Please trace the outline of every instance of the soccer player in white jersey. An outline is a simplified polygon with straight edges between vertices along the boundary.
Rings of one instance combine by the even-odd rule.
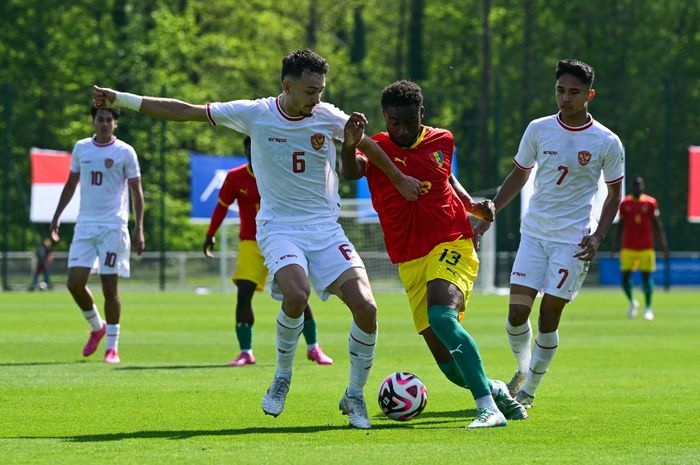
[[[208,122],[213,126],[222,125],[251,136],[252,142],[252,164],[261,198],[260,209],[256,217],[257,229],[256,237],[267,267],[273,277],[272,295],[283,302],[277,317],[277,365],[273,381],[263,398],[262,407],[265,413],[276,417],[282,412],[292,377],[292,364],[299,336],[303,327],[303,315],[310,293],[309,279],[323,300],[335,293],[352,311],[353,319],[349,337],[350,373],[349,385],[338,404],[342,412],[349,415],[350,426],[363,429],[371,428],[363,394],[373,360],[377,334],[376,305],[363,263],[337,221],[340,207],[334,139],[343,140],[345,127],[366,124],[365,116],[357,112],[349,116],[334,106],[321,101],[328,70],[327,61],[309,49],[290,52],[282,61],[282,91],[279,96],[252,100],[240,100],[202,105],[194,105],[177,100],[138,96],[98,87],[93,88],[93,98],[98,108],[115,104],[167,120]],[[418,181],[401,173],[374,141],[365,135],[358,146],[390,177],[405,198],[416,200],[421,189]]]
[[[558,327],[564,306],[574,299],[584,280],[590,263],[613,221],[621,200],[621,188],[624,171],[624,149],[618,137],[588,114],[588,103],[596,96],[593,88],[594,72],[590,66],[578,60],[568,59],[557,62],[555,96],[559,110],[557,114],[534,120],[527,127],[514,160],[514,167],[493,200],[498,213],[521,191],[533,167],[537,165],[534,193],[520,227],[521,241],[511,273],[510,301],[506,330],[511,347],[518,364],[518,369],[508,386],[517,401],[527,408],[532,406],[537,389],[553,358],[559,344]],[[607,186],[607,193],[598,225],[592,215],[592,202],[602,172]],[[532,331],[529,316],[537,293],[542,292],[538,333],[531,352]],[[483,234],[489,223],[480,223],[475,228],[476,234]]]
[[[72,198],[79,181],[81,194],[78,218],[69,252],[67,287],[92,329],[88,340],[83,349],[83,355],[88,356],[95,352],[101,340],[106,334],[107,338],[104,362],[113,364],[119,363],[118,342],[120,327],[121,304],[118,292],[118,276],[130,277],[130,240],[128,228],[129,208],[129,190],[132,198],[135,224],[133,242],[135,251],[140,255],[144,249],[143,212],[144,201],[138,160],[134,148],[114,136],[119,114],[118,109],[100,109],[93,107],[92,112],[95,134],[76,143],[72,153],[70,173],[59,200],[50,228],[51,237],[55,241],[59,241],[60,216]],[[99,270],[104,298],[106,324],[100,315],[87,283],[91,270],[95,267]]]

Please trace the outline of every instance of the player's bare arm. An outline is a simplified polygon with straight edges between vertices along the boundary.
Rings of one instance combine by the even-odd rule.
[[[522,169],[516,165],[506,179],[493,200],[496,215],[506,206],[519,194],[529,177],[531,171]],[[481,221],[474,226],[474,232],[476,236],[482,235],[490,226],[489,222]]]
[[[476,203],[466,190],[457,179],[454,175],[450,175],[449,182],[465,206],[466,211],[482,221],[491,222],[494,220],[495,214],[495,207],[493,201],[487,199]]]
[[[144,198],[140,176],[133,179],[128,179],[128,184],[130,191],[134,214],[134,221],[135,223],[132,241],[134,249],[139,257],[145,249],[145,239],[143,227],[144,211]]]
[[[582,250],[573,256],[585,261],[590,261],[595,255],[599,247],[606,235],[618,211],[622,195],[622,182],[621,181],[607,185],[607,194],[602,208],[600,220],[596,231],[589,235],[584,236],[579,244]]]
[[[362,152],[366,154],[375,165],[386,174],[404,198],[413,201],[418,199],[422,185],[421,181],[409,176],[404,175],[390,160],[386,154],[376,142],[365,135],[357,146]]]
[[[79,181],[80,175],[79,173],[70,172],[68,179],[63,189],[52,220],[49,230],[50,237],[54,242],[58,242],[60,239],[59,233],[60,221],[60,216],[72,198],[74,194]]]
[[[615,237],[611,242],[611,253],[614,257],[620,249],[620,244],[622,243],[622,239],[624,228],[624,221],[621,215],[620,218]]]
[[[344,139],[341,152],[340,165],[340,173],[345,179],[352,180],[359,179],[364,175],[366,167],[364,159],[356,157],[356,148],[364,136],[364,131],[368,122],[362,113],[353,113],[346,123],[344,130]]]
[[[183,122],[186,121],[193,121],[208,122],[206,105],[194,105],[180,100],[164,98],[139,96],[122,92],[119,92],[109,88],[103,88],[95,85],[93,88],[93,100],[96,108],[109,108],[116,106],[133,110],[161,119]]]
[[[669,247],[665,232],[658,210],[657,210],[653,220],[653,227],[661,245],[661,249],[664,259],[669,259]]]

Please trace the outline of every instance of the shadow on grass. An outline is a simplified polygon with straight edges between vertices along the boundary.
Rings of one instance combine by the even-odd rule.
[[[63,365],[85,364],[89,362],[86,360],[80,360],[76,361],[72,361],[68,362],[64,361],[50,362],[10,362],[0,363],[0,367],[17,367],[40,366]]]
[[[135,371],[142,370],[173,370],[196,369],[204,369],[221,368],[234,369],[223,363],[221,364],[213,364],[191,365],[172,365],[150,366],[123,366],[115,368],[115,370]]]
[[[136,439],[158,439],[183,440],[198,437],[238,436],[262,434],[307,434],[324,432],[352,430],[346,425],[320,425],[314,426],[266,427],[261,426],[244,428],[216,430],[207,430],[139,431],[119,433],[111,433],[65,436],[29,436],[15,437],[6,439],[56,439],[68,442],[84,443],[95,442],[109,442]],[[458,426],[454,426],[454,420],[440,421],[418,421],[412,422],[396,422],[374,425],[370,431],[356,430],[360,433],[369,433],[380,430],[409,429],[417,429],[441,427],[447,429],[464,428],[461,421]]]

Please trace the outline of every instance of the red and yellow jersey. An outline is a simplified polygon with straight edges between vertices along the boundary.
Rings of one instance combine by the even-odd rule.
[[[239,238],[243,240],[256,240],[256,227],[255,218],[260,205],[260,196],[254,175],[248,163],[229,171],[220,190],[217,205],[212,215],[208,235],[214,236],[225,216],[229,206],[237,199],[239,208],[240,226]]]
[[[637,200],[631,195],[626,196],[620,205],[620,216],[623,223],[623,231],[622,248],[635,250],[654,249],[652,225],[654,218],[658,213],[658,208],[656,199],[643,193]]]
[[[453,135],[447,130],[428,127],[424,127],[415,145],[407,148],[396,145],[385,131],[372,137],[386,153],[392,162],[405,174],[422,181],[423,187],[418,201],[408,201],[398,191],[385,174],[362,154],[367,162],[366,175],[373,205],[378,214],[389,256],[393,263],[402,263],[425,256],[439,243],[454,241],[460,237],[471,238],[473,233],[463,202],[459,198],[449,182],[454,146]]]

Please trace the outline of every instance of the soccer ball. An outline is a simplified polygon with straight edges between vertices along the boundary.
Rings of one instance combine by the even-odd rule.
[[[425,386],[421,380],[413,374],[408,372],[396,372],[385,378],[379,387],[378,394],[378,402],[381,409],[387,417],[397,421],[406,421],[416,417],[423,411],[427,403],[427,391]]]

